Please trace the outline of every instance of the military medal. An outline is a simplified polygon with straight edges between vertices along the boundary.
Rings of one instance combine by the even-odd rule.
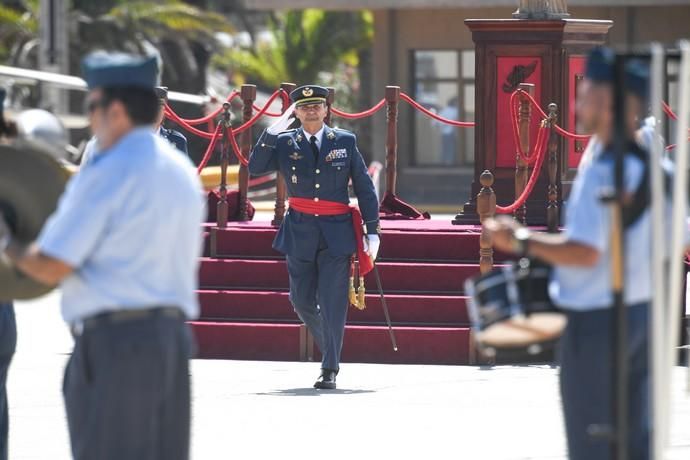
[[[298,183],[298,179],[296,174],[294,174],[291,176],[291,180],[293,184],[297,184]]]
[[[303,138],[301,134],[298,134],[296,138],[297,143],[298,142],[300,142],[304,139]]]
[[[331,140],[335,139],[335,133],[331,131],[329,131],[327,135],[327,137],[330,141]]]

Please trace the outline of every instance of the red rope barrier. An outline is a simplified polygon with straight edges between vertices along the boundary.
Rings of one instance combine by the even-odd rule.
[[[273,117],[279,117],[283,114],[281,113],[270,112],[266,111],[265,114],[266,116]],[[253,106],[252,106],[254,111],[259,111],[262,109],[257,106],[258,105],[253,104]]]
[[[165,106],[166,111],[173,113],[181,120],[187,124],[193,126],[201,124],[210,122],[221,113],[223,109],[222,105],[211,113],[201,118],[193,119],[185,119],[176,114],[167,103]],[[239,92],[234,89],[225,101],[229,103],[235,98],[240,96]]]
[[[197,173],[200,174],[207,164],[214,152],[218,140],[221,136],[221,132],[222,124],[219,124],[216,129],[212,138],[202,159],[197,168]]]
[[[536,162],[529,180],[528,183],[520,196],[514,203],[506,207],[496,205],[496,213],[503,214],[510,214],[514,212],[523,205],[524,205],[532,191],[537,181],[545,158],[546,149],[548,142],[548,136],[543,136],[542,143],[537,152]]]
[[[458,127],[466,128],[475,126],[475,122],[463,122],[449,119],[441,116],[432,112],[421,105],[405,93],[400,92],[400,98],[408,103],[413,107],[423,113],[429,117],[446,124]]]
[[[253,125],[264,115],[265,115],[273,101],[280,96],[285,100],[285,91],[281,89],[273,94],[268,100],[264,107],[255,115],[249,120],[234,130],[235,134],[239,134],[249,129]]]
[[[276,180],[276,178],[275,174],[268,174],[270,175],[263,176],[249,180],[249,187],[253,187],[261,185],[272,182],[272,181]]]
[[[663,110],[671,119],[676,120],[678,119],[676,114],[675,114],[670,106],[664,101],[662,101]]]
[[[557,133],[572,140],[588,141],[591,137],[591,135],[582,135],[570,132],[564,129],[558,125],[554,123],[554,127]],[[538,111],[542,118],[548,118],[548,116],[545,112],[539,105],[535,99],[528,93],[523,90],[518,89],[511,96],[511,102],[513,96],[517,93],[524,95],[528,98],[533,107]]]
[[[537,149],[541,147],[544,142],[543,136],[545,136],[548,130],[543,122],[541,123],[535,144],[535,148],[530,155],[526,154],[523,150],[520,140],[519,127],[519,119],[518,110],[519,102],[518,97],[519,93],[516,91],[511,95],[510,104],[510,110],[514,139],[518,154],[528,165],[533,165],[537,158],[535,151],[538,153]]]
[[[200,130],[192,126],[179,117],[177,114],[172,111],[168,110],[166,105],[165,113],[166,117],[172,120],[191,133],[203,138],[208,139],[212,139],[215,133],[212,133]]]
[[[378,112],[382,108],[383,108],[386,102],[385,99],[381,99],[376,105],[369,109],[365,111],[354,113],[349,113],[341,111],[331,106],[331,112],[335,115],[343,118],[350,119],[359,119],[371,116]]]
[[[226,136],[228,136],[233,151],[239,162],[244,166],[248,166],[248,160],[243,156],[234,134],[238,130],[234,130],[231,126],[226,131]]]

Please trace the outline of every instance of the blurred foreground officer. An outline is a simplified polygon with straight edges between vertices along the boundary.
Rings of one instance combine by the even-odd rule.
[[[99,152],[71,179],[55,213],[50,217],[37,242],[26,248],[10,240],[5,251],[18,268],[37,280],[50,285],[62,283],[62,315],[72,329],[76,344],[65,372],[64,393],[73,457],[78,460],[115,459],[141,460],[188,459],[190,427],[190,388],[188,362],[193,349],[193,339],[184,319],[197,317],[197,265],[201,247],[200,225],[204,211],[201,186],[191,162],[152,131],[160,107],[154,88],[157,73],[156,61],[123,54],[94,53],[83,60],[83,72],[89,88],[88,103],[92,131],[99,140]],[[0,218],[0,240],[10,232]]]
[[[364,257],[376,258],[379,246],[379,206],[373,183],[357,146],[354,134],[343,130],[334,130],[323,122],[327,114],[326,99],[328,89],[317,86],[304,86],[294,90],[290,95],[293,105],[281,118],[264,132],[255,146],[249,161],[249,171],[255,175],[278,170],[286,180],[290,206],[272,247],[286,255],[290,284],[290,300],[296,312],[312,334],[322,354],[322,373],[313,387],[320,389],[335,389],[343,340],[348,304],[348,281],[353,253],[357,252],[360,260]],[[349,202],[348,185],[351,178],[362,218],[355,224]],[[302,126],[297,129],[282,132],[289,124],[293,109]],[[356,238],[364,223],[367,235]]]
[[[610,261],[610,210],[600,197],[614,187],[613,124],[613,64],[615,57],[610,49],[595,49],[589,57],[584,81],[578,99],[578,116],[586,131],[596,134],[597,142],[590,145],[589,161],[580,167],[567,204],[565,230],[562,234],[534,234],[510,220],[493,220],[486,223],[497,249],[527,254],[555,266],[549,293],[553,300],[567,315],[568,323],[561,341],[561,363],[560,382],[570,460],[611,460],[611,443],[606,437],[593,437],[589,431],[597,425],[611,425],[613,360],[611,332],[614,318]],[[648,311],[651,300],[651,225],[649,208],[643,197],[647,196],[648,153],[634,143],[637,120],[646,106],[648,78],[646,66],[632,60],[626,67],[626,125],[628,133],[628,152],[625,157],[624,186],[630,202],[624,213],[626,259],[625,274],[625,303],[628,308],[629,412],[629,451],[631,460],[649,459],[650,414],[649,409]]]

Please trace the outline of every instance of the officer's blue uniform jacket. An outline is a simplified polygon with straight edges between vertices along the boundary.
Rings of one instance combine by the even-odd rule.
[[[166,128],[161,125],[159,135],[168,140],[172,144],[179,150],[185,154],[189,156],[186,137],[181,133],[175,130]]]
[[[367,168],[356,144],[356,136],[350,132],[325,126],[318,161],[314,162],[314,155],[309,141],[310,135],[300,128],[284,132],[276,136],[264,131],[254,148],[249,161],[250,174],[258,175],[277,170],[281,172],[287,184],[288,196],[321,200],[349,203],[348,185],[351,178],[368,235],[378,233],[379,205],[372,180],[368,174]],[[335,256],[351,254],[356,250],[354,233],[350,214],[331,216],[314,216],[293,210],[288,211],[273,244],[275,249],[287,255],[311,258],[317,253],[320,231],[327,243],[329,253]]]

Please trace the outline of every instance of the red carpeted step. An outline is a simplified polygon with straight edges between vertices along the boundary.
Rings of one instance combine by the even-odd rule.
[[[392,349],[387,329],[380,326],[347,326],[345,336],[342,360],[348,362],[404,363],[415,364],[470,364],[472,355],[471,344],[471,334],[469,328],[446,328],[400,327],[394,328],[399,349],[396,353]],[[304,342],[300,340],[300,325],[242,323],[216,323],[192,322],[192,326],[196,334],[199,347],[198,357],[204,358],[262,360],[299,360]],[[314,349],[315,359],[319,359],[317,350]]]
[[[470,364],[472,355],[471,332],[470,328],[436,328],[414,327],[398,327],[394,329],[398,348],[397,352],[393,351],[387,327],[347,326],[342,354],[342,362],[357,362],[411,364]]]
[[[201,358],[290,361],[299,361],[301,348],[300,333],[301,326],[297,324],[224,323],[212,322],[190,322],[197,340],[198,348],[197,356]]]
[[[478,273],[478,266],[474,264],[399,263],[383,262],[376,265],[380,271],[383,286],[386,292],[461,293],[465,279]],[[200,287],[205,288],[250,289],[287,289],[289,285],[285,260],[222,260],[202,258],[200,270]],[[370,289],[376,286],[374,276],[371,272],[365,280]]]
[[[210,320],[299,321],[289,301],[287,292],[200,290],[199,295],[202,317]],[[388,294],[386,298],[393,324],[464,325],[470,323],[467,315],[466,298],[459,296],[440,296],[394,295]],[[374,293],[372,286],[366,298],[367,309],[361,310],[350,307],[348,314],[348,323],[384,324],[385,318],[379,296]]]
[[[470,261],[478,260],[479,232],[466,230],[461,232],[448,232],[383,230],[380,254],[380,259],[405,260]],[[250,257],[254,258],[269,257],[275,258],[283,256],[271,247],[276,231],[276,229],[233,226],[220,230],[214,230],[216,242],[216,253],[218,257],[228,257],[237,258]],[[504,260],[504,256],[497,254],[495,259]]]

